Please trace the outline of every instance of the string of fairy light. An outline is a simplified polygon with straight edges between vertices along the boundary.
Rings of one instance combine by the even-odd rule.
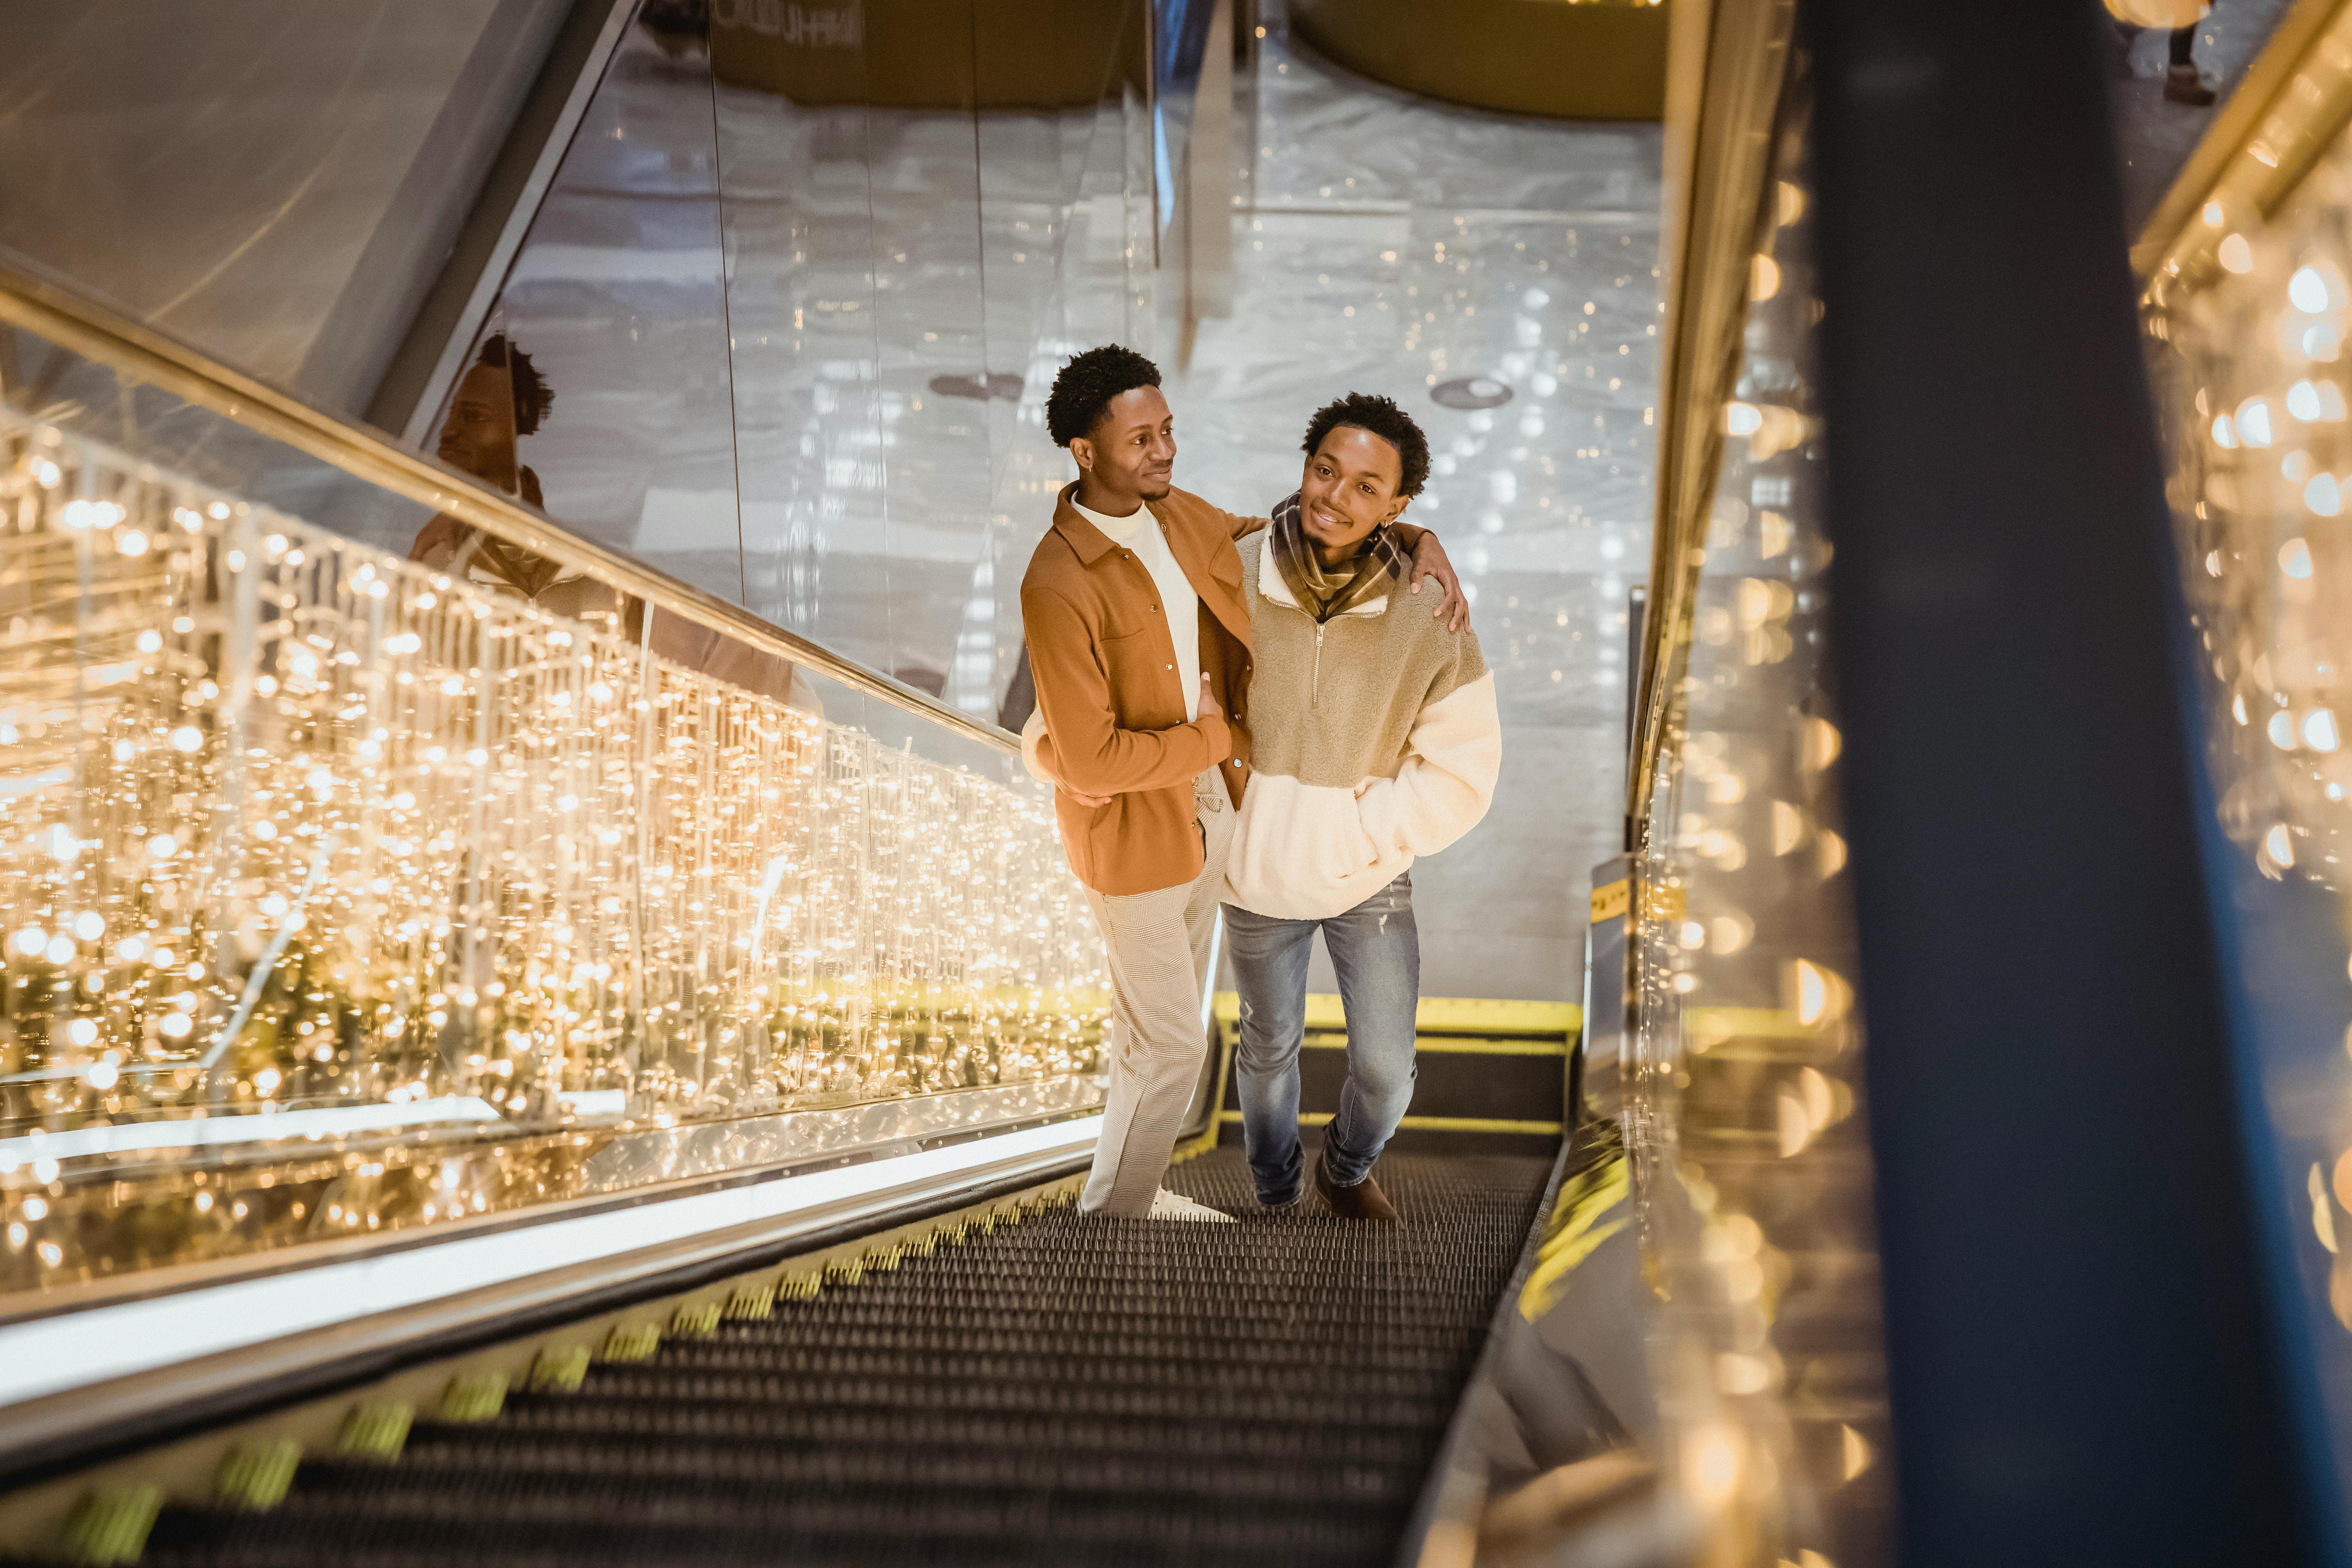
[[[660,659],[614,632],[563,620],[21,419],[0,426],[0,738],[11,761],[0,782],[0,1127],[475,1096],[522,1126],[559,1124],[567,1094],[620,1090],[628,1118],[667,1122],[1034,1079],[1092,1068],[1106,1010],[1103,953],[1039,797]]]

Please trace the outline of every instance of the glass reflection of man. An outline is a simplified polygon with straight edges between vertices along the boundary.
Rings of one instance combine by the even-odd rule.
[[[457,386],[436,450],[443,461],[543,511],[544,500],[538,474],[519,460],[519,438],[537,433],[553,403],[552,389],[528,355],[500,333],[487,339]],[[430,521],[412,546],[411,559],[506,595],[527,599],[549,610],[615,631],[624,630],[635,603],[616,590],[562,563],[481,532],[444,513]]]
[[[518,438],[536,433],[554,401],[551,390],[527,353],[512,347],[501,332],[488,339],[459,384],[439,438],[437,455],[446,462],[536,506],[544,506],[537,475],[518,461]]]
[[[680,616],[655,614],[640,601],[583,573],[488,535],[445,513],[430,521],[412,546],[411,559],[496,593],[531,601],[543,608],[646,643],[655,655],[821,718],[824,704],[793,663]],[[553,403],[552,389],[530,357],[500,333],[487,339],[457,386],[436,450],[443,461],[541,510],[546,510],[539,475],[519,457],[519,438],[536,434]]]

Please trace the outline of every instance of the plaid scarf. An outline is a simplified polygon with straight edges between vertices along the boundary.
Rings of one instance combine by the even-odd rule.
[[[1337,567],[1325,567],[1304,532],[1301,497],[1296,490],[1273,509],[1272,524],[1276,560],[1284,581],[1300,605],[1319,625],[1386,590],[1391,576],[1402,580],[1410,562],[1385,524],[1376,529],[1360,544],[1355,555]]]

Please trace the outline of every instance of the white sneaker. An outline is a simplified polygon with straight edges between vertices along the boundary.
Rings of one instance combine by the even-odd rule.
[[[1208,1222],[1238,1223],[1234,1216],[1200,1204],[1181,1194],[1160,1188],[1157,1192],[1147,1216],[1153,1219]]]

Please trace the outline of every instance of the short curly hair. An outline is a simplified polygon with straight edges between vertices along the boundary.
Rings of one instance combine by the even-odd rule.
[[[1085,351],[1070,359],[1056,375],[1045,407],[1048,432],[1055,445],[1067,447],[1073,439],[1088,436],[1105,415],[1112,399],[1139,387],[1158,387],[1162,380],[1158,367],[1145,356],[1118,344],[1107,344]]]
[[[1318,409],[1309,422],[1301,449],[1311,457],[1335,427],[1347,426],[1360,427],[1389,442],[1396,450],[1401,461],[1400,494],[1408,498],[1418,495],[1425,484],[1432,465],[1426,437],[1415,420],[1392,399],[1375,395],[1351,393]]]

